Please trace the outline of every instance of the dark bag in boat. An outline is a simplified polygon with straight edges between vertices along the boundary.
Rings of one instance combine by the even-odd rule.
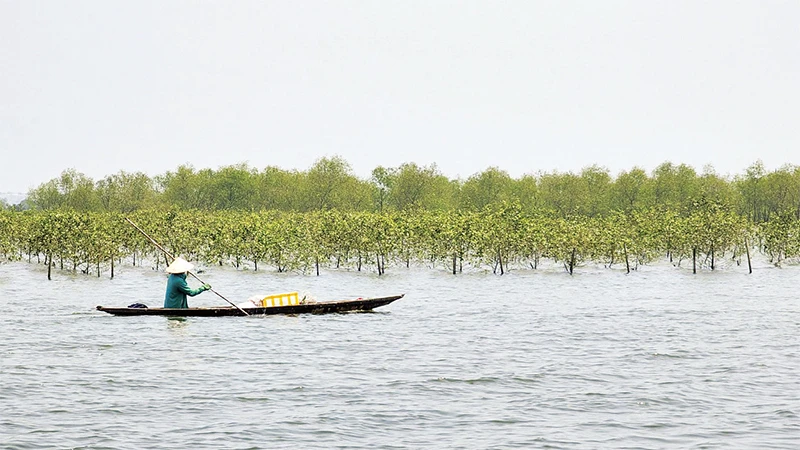
[[[135,303],[130,305],[129,304],[128,308],[148,308],[147,305],[146,305],[142,303]]]

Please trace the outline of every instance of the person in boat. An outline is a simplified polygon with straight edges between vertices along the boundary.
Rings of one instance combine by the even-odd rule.
[[[191,289],[186,281],[187,273],[195,267],[190,263],[182,258],[178,257],[167,267],[166,272],[170,274],[167,282],[164,306],[164,308],[188,308],[187,296],[194,296],[211,289],[210,285],[204,284],[199,288],[195,289]]]

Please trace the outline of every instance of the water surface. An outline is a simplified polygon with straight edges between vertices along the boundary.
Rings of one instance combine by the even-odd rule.
[[[164,275],[147,268],[122,266],[113,280],[57,271],[50,283],[42,266],[14,262],[0,265],[0,297],[4,305],[0,329],[0,448],[43,448],[475,448],[793,448],[800,439],[800,363],[796,338],[800,329],[799,268],[760,265],[752,276],[736,265],[698,274],[663,263],[631,273],[592,267],[580,268],[572,278],[557,267],[514,271],[501,277],[480,271],[454,276],[438,269],[390,267],[386,275],[330,270],[319,276],[213,268],[201,275],[226,297],[240,301],[252,294],[295,290],[312,293],[319,301],[406,293],[406,297],[372,313],[321,315],[168,319],[163,317],[114,317],[94,310],[95,305],[122,306],[139,301],[155,307],[163,303]],[[192,306],[225,304],[209,292],[189,300]]]

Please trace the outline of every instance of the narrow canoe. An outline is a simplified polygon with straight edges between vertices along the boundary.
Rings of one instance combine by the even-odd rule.
[[[244,309],[251,315],[303,314],[305,313],[316,314],[336,313],[356,311],[369,311],[375,308],[386,305],[403,297],[403,295],[385,297],[336,301],[330,302],[310,303],[287,306],[248,308]],[[97,306],[96,309],[113,315],[130,316],[150,315],[180,317],[190,317],[242,316],[242,312],[231,306],[205,307],[197,307],[181,309],[177,308],[130,308],[124,307],[120,308]]]

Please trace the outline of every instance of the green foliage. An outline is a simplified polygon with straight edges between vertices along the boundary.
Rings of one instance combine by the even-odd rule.
[[[67,169],[59,177],[41,185],[29,193],[28,200],[36,209],[45,210],[58,209],[80,211],[91,211],[99,209],[100,204],[97,196],[94,191],[94,182],[89,178],[73,169]]]
[[[372,204],[369,185],[355,177],[349,164],[343,159],[339,157],[332,158],[321,158],[310,168],[301,186],[301,202],[298,211],[340,210],[364,210]]]
[[[715,269],[723,255],[738,258],[756,244],[778,265],[786,259],[800,257],[800,168],[788,165],[769,173],[758,160],[744,175],[728,181],[707,165],[699,175],[692,167],[664,162],[649,175],[637,167],[612,178],[606,168],[590,165],[579,173],[540,173],[515,179],[494,166],[463,181],[447,179],[436,167],[407,163],[394,168],[377,167],[368,181],[358,179],[345,159],[322,158],[304,172],[268,167],[261,171],[242,164],[211,170],[183,166],[153,179],[142,173],[119,172],[96,182],[72,169],[30,191],[28,202],[33,211],[0,210],[0,258],[7,260],[26,257],[59,269],[97,273],[113,270],[113,261],[128,259],[135,264],[148,263],[158,269],[166,262],[146,239],[122,220],[127,215],[174,253],[207,264],[229,264],[240,269],[317,272],[324,268],[373,271],[381,275],[394,266],[423,264],[458,273],[466,266],[487,269],[500,274],[523,267],[538,268],[542,259],[551,259],[571,274],[587,262],[631,271],[662,256],[677,266],[690,258],[694,267]]]
[[[653,172],[651,185],[653,206],[664,208],[668,210],[681,211],[689,208],[692,200],[698,197],[697,174],[693,168],[684,164],[676,166],[669,162],[665,162],[657,167]]]
[[[797,219],[792,211],[785,211],[761,226],[765,252],[769,255],[772,262],[779,266],[784,259],[800,256],[800,221]]]
[[[17,255],[17,251],[20,245],[19,240],[23,233],[22,227],[23,223],[18,218],[21,214],[14,214],[10,211],[0,210],[0,258],[5,261],[16,259]]]
[[[157,205],[158,195],[154,181],[145,174],[140,172],[131,174],[122,171],[117,174],[108,176],[96,183],[95,191],[102,210],[129,213],[136,210],[153,208]]]
[[[800,223],[789,210],[762,226],[753,226],[718,201],[697,201],[685,212],[653,209],[591,217],[581,215],[562,217],[541,213],[527,213],[517,201],[492,204],[479,211],[390,211],[382,213],[328,210],[303,213],[276,211],[214,211],[166,209],[133,212],[129,217],[171,253],[212,265],[230,265],[239,269],[316,272],[322,268],[360,270],[371,270],[380,275],[393,267],[425,264],[459,273],[465,265],[502,274],[525,267],[537,269],[542,259],[551,259],[571,274],[588,262],[631,271],[661,256],[682,261],[691,258],[696,267],[714,269],[727,253],[737,258],[748,243],[759,242],[776,264],[788,258],[800,258]],[[128,225],[120,214],[55,210],[50,211],[0,212],[0,255],[5,261],[26,256],[59,269],[92,273],[111,272],[114,261],[126,260],[138,265],[149,264],[158,270],[166,264],[163,256],[140,233]]]
[[[491,167],[483,172],[472,176],[461,186],[460,203],[461,209],[473,211],[480,211],[485,208],[500,204],[511,200],[513,181],[507,172],[501,170],[495,167]]]
[[[589,211],[589,198],[591,194],[589,188],[584,179],[572,173],[561,174],[555,173],[550,174],[544,174],[539,177],[539,205],[542,209],[553,212],[560,217],[565,217],[577,215],[587,215]],[[604,210],[608,210],[607,206]]]
[[[255,187],[257,191],[258,199],[257,204],[253,206],[255,210],[270,210],[287,211],[298,210],[300,203],[300,191],[299,187],[303,182],[305,175],[296,171],[286,171],[273,166],[265,168],[263,171],[255,174]]]
[[[320,158],[306,171],[288,171],[269,166],[260,171],[245,164],[198,170],[186,165],[152,178],[142,173],[119,172],[96,182],[72,169],[30,191],[26,204],[35,210],[92,211],[112,211],[127,214],[138,210],[172,208],[180,210],[309,212],[331,210],[373,212],[406,211],[479,211],[511,202],[518,203],[526,215],[544,213],[564,218],[576,216],[605,217],[620,212],[627,214],[655,209],[686,212],[698,201],[715,202],[757,223],[768,221],[774,215],[788,211],[800,220],[800,167],[788,165],[769,173],[759,160],[748,168],[744,175],[729,179],[720,176],[708,165],[700,175],[686,164],[662,163],[649,175],[638,167],[621,173],[613,179],[607,169],[595,165],[584,168],[579,174],[559,172],[530,174],[514,179],[501,169],[493,167],[469,177],[466,181],[448,179],[436,167],[405,163],[397,167],[376,167],[367,181],[355,176],[349,164],[340,157]]]
[[[406,163],[397,168],[376,168],[373,172],[373,180],[379,212],[387,208],[402,211],[417,210],[421,209],[430,210],[441,210],[452,209],[455,196],[454,185],[432,165],[428,167],[420,167],[413,163]]]

